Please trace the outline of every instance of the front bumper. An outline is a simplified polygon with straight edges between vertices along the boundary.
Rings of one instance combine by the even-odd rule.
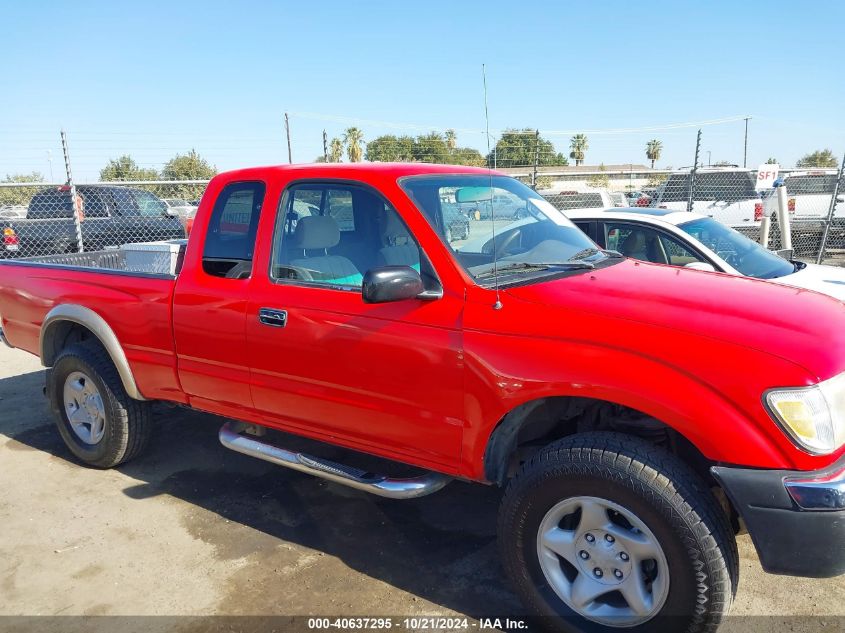
[[[731,500],[744,521],[754,543],[763,568],[770,573],[809,577],[828,577],[845,574],[845,456],[830,467],[818,471],[760,470],[718,466],[711,467],[711,471]]]

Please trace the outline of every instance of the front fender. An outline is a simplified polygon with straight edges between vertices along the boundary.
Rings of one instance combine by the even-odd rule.
[[[470,478],[484,479],[484,456],[491,434],[505,415],[538,399],[571,396],[601,400],[630,407],[663,422],[686,438],[711,461],[755,467],[786,468],[806,468],[813,458],[798,451],[767,415],[756,393],[764,391],[759,377],[772,372],[798,384],[807,378],[802,369],[784,360],[759,354],[748,354],[743,369],[746,379],[729,377],[738,368],[725,368],[721,388],[709,380],[711,367],[695,373],[661,359],[617,346],[576,339],[565,340],[466,331],[464,340],[467,371],[467,431],[464,436],[462,468]],[[712,345],[707,352],[719,354]]]

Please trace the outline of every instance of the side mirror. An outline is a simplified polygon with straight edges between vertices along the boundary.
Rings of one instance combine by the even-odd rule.
[[[690,262],[683,267],[687,268],[697,270],[712,272],[716,272],[715,268],[712,264],[705,262]]]
[[[415,298],[424,292],[424,285],[419,273],[409,266],[385,266],[368,270],[363,278],[362,287],[362,298],[365,303],[382,303],[398,301]]]

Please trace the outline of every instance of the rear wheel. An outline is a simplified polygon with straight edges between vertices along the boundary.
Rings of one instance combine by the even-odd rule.
[[[567,437],[547,447],[526,463],[510,483],[500,511],[499,536],[505,567],[521,599],[552,628],[563,630],[604,631],[626,628],[641,631],[714,631],[730,606],[738,576],[738,554],[728,520],[703,482],[679,460],[643,440],[613,433],[591,433]]]
[[[85,463],[95,467],[108,468],[121,464],[137,456],[148,444],[152,430],[150,403],[134,400],[129,397],[110,358],[98,344],[90,342],[71,345],[60,353],[48,374],[47,391],[59,431],[65,443],[74,455]]]

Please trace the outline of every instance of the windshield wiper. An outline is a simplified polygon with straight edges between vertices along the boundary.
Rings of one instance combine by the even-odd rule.
[[[560,270],[570,270],[591,269],[596,268],[592,263],[580,261],[567,261],[563,262],[510,262],[506,264],[501,264],[496,267],[476,275],[476,279],[480,279],[494,276],[495,274],[532,271],[532,270],[541,271],[553,269]]]
[[[574,261],[584,259],[596,254],[602,254],[606,257],[611,258],[622,258],[625,256],[614,250],[609,250],[593,247],[588,247],[576,253],[570,257],[568,261]]]

